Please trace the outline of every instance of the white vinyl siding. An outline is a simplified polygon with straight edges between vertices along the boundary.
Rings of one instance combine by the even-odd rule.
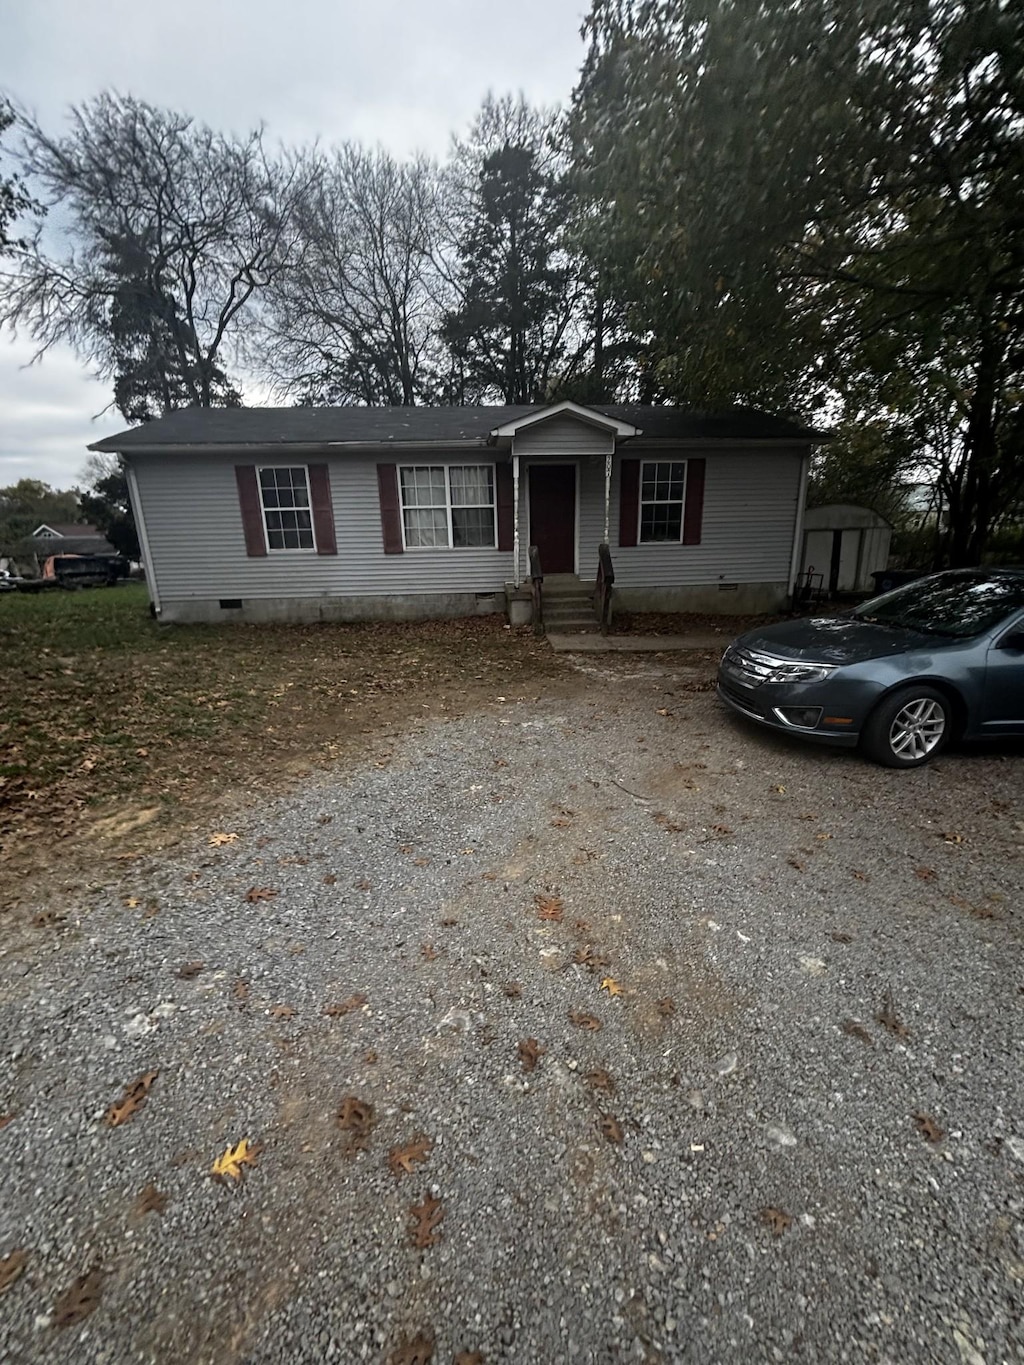
[[[257,473],[266,544],[269,552],[288,550],[316,550],[311,514],[311,505],[307,466],[258,466]]]
[[[399,477],[402,512],[403,540],[406,549],[435,548],[466,548],[495,547],[496,541],[495,479],[493,465],[453,465],[449,466],[399,466]]]

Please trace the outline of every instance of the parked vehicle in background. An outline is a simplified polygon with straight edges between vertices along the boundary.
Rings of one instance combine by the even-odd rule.
[[[954,570],[927,576],[866,602],[845,616],[794,620],[751,630],[728,647],[719,666],[718,695],[734,712],[779,731],[836,746],[856,747],[875,762],[901,769],[928,763],[952,738],[974,739],[1024,734],[1024,568]]]

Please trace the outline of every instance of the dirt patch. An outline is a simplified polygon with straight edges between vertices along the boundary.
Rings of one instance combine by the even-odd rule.
[[[582,681],[528,630],[511,630],[498,615],[443,622],[296,626],[161,627],[149,618],[143,589],[128,584],[122,588],[4,600],[0,620],[0,820],[0,907],[33,902],[44,889],[107,871],[117,860],[155,851],[259,795],[287,790],[320,768],[369,760],[386,765],[397,738],[424,720],[461,715],[472,707],[578,689]]]

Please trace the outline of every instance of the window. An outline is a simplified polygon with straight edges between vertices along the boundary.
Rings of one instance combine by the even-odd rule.
[[[663,542],[681,542],[682,536],[686,462],[644,462],[641,466],[640,515],[639,538],[640,543]]]
[[[406,548],[441,547],[494,547],[496,525],[494,489],[494,469],[492,465],[401,467],[400,482],[404,539]]]
[[[307,470],[304,465],[272,468],[260,468],[258,472],[260,495],[269,550],[311,550],[316,548],[312,524]]]

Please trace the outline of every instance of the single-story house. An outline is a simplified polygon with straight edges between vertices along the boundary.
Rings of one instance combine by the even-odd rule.
[[[31,541],[34,553],[41,558],[56,555],[74,554],[79,555],[116,555],[116,551],[99,529],[89,524],[83,523],[69,524],[43,523],[32,532]]]
[[[595,581],[599,544],[608,544],[615,575],[615,603],[625,609],[747,612],[778,609],[792,593],[801,558],[803,509],[811,448],[825,437],[792,421],[746,409],[712,416],[671,407],[558,404],[546,406],[379,408],[186,408],[88,447],[123,458],[155,613],[162,621],[299,621],[434,617],[503,610],[525,596],[534,545],[545,580]]]
[[[819,585],[826,594],[868,592],[874,591],[874,573],[887,569],[893,528],[888,520],[870,508],[851,504],[829,504],[807,509],[804,520],[804,543],[801,568],[802,575],[810,574],[812,590]]]

